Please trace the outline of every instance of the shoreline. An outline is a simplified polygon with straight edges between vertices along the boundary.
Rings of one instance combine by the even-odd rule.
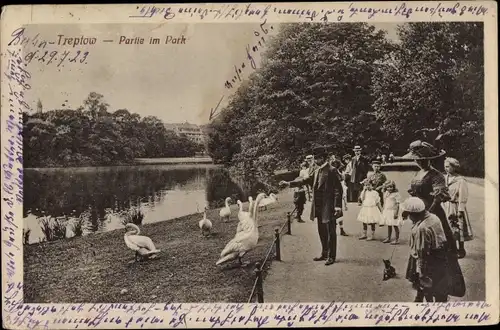
[[[71,169],[77,169],[100,168],[132,167],[136,166],[149,165],[216,165],[210,157],[175,157],[171,158],[136,158],[133,162],[125,164],[106,165],[92,166],[87,165],[75,166],[63,166],[41,167],[24,167],[24,169],[35,170],[48,170]]]
[[[254,284],[254,265],[263,259],[267,250],[274,239],[274,229],[281,226],[286,220],[286,214],[294,209],[292,192],[283,192],[278,203],[259,213],[259,241],[257,247],[243,258],[250,264],[244,268],[234,267],[235,263],[229,263],[223,267],[215,266],[221,252],[236,232],[238,205],[231,205],[231,220],[226,223],[219,219],[219,208],[207,211],[207,218],[213,222],[213,232],[211,238],[203,238],[198,227],[198,222],[202,217],[201,212],[163,221],[141,225],[141,234],[150,237],[161,252],[158,259],[137,263],[128,264],[134,257],[134,253],[126,247],[123,237],[125,230],[119,229],[51,242],[44,242],[24,245],[24,301],[31,303],[48,303],[81,302],[87,303],[148,302],[175,301],[204,303],[219,302],[246,302]],[[101,288],[98,293],[90,288],[97,286]],[[248,209],[248,203],[244,203],[244,210]],[[128,293],[122,293],[125,288]]]

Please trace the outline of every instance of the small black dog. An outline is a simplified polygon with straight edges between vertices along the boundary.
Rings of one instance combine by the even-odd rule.
[[[383,259],[383,260],[385,267],[383,275],[383,281],[386,281],[396,276],[396,272],[395,269],[391,264],[390,260],[387,260]]]

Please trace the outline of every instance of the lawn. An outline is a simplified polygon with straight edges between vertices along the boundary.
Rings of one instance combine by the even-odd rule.
[[[126,230],[118,230],[48,243],[24,245],[24,302],[29,303],[66,303],[167,302],[171,301],[191,303],[196,302],[246,302],[253,287],[255,262],[262,261],[274,237],[274,229],[286,222],[286,213],[294,210],[291,194],[280,194],[278,203],[259,213],[260,235],[258,246],[243,258],[251,264],[243,268],[234,267],[235,263],[231,263],[224,266],[214,266],[225,244],[235,235],[237,223],[237,205],[232,205],[231,221],[226,223],[220,221],[218,215],[219,209],[209,210],[206,215],[212,222],[214,226],[212,238],[203,238],[198,227],[198,221],[202,218],[202,214],[195,214],[171,220],[141,226],[141,235],[150,236],[161,251],[160,257],[154,260],[129,264],[134,258],[134,253],[126,248],[123,236]]]

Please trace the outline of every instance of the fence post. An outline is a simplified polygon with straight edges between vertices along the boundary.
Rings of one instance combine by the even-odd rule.
[[[262,303],[264,302],[263,291],[263,281],[262,276],[261,263],[259,262],[257,262],[255,266],[255,272],[257,280],[256,290],[257,300],[258,303]]]
[[[290,235],[291,235],[291,214],[289,211],[287,214],[287,234]]]
[[[278,261],[281,261],[280,241],[280,237],[279,228],[276,228],[275,230],[275,234],[276,254],[276,258],[274,258]]]

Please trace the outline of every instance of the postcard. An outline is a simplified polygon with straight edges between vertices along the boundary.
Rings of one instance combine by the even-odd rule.
[[[493,1],[387,2],[58,5],[5,6],[1,15],[2,243],[2,299],[4,327],[11,329],[89,329],[318,327],[396,325],[426,326],[496,324],[499,320],[497,4]]]

